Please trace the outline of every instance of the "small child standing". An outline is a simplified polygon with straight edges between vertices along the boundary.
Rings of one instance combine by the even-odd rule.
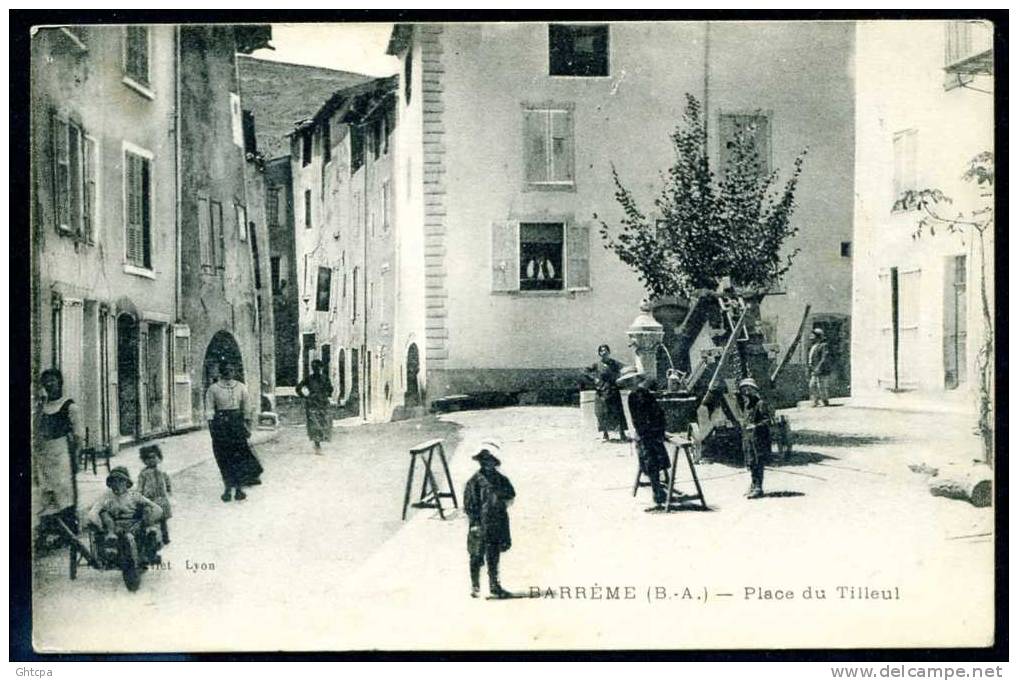
[[[142,495],[157,504],[163,511],[160,523],[163,545],[170,543],[167,521],[172,516],[169,498],[171,491],[171,485],[169,476],[158,468],[163,459],[163,456],[159,445],[144,445],[140,450],[140,457],[146,467],[138,475],[139,490]]]

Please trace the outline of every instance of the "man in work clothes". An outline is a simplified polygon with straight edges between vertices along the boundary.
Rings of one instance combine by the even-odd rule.
[[[832,361],[823,330],[819,328],[814,328],[812,334],[812,344],[808,356],[808,367],[810,376],[809,383],[809,393],[814,406],[829,406],[829,377],[832,367]]]
[[[664,443],[666,439],[666,419],[662,409],[651,390],[654,386],[654,380],[638,372],[635,367],[626,367],[617,382],[618,386],[623,389],[634,385],[638,386],[629,394],[628,403],[632,422],[636,435],[637,451],[641,470],[650,480],[655,504],[660,506],[666,502],[667,495],[660,478],[661,472],[669,469],[671,464]]]
[[[510,598],[512,594],[502,588],[498,573],[500,554],[511,547],[510,525],[507,508],[515,498],[515,491],[510,481],[495,469],[502,463],[489,450],[487,445],[472,458],[480,464],[480,470],[472,476],[465,486],[463,507],[469,521],[467,548],[470,557],[471,597],[478,598],[480,593],[480,567],[487,563],[490,595],[495,599]]]

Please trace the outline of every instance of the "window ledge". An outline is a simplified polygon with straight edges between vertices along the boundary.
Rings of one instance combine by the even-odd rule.
[[[124,263],[123,270],[125,273],[154,280],[156,279],[156,275],[154,271],[148,268],[140,267]]]
[[[122,79],[122,83],[126,85],[148,99],[153,100],[156,98],[155,92],[149,87],[137,81],[129,76],[125,75]]]
[[[573,80],[577,79],[590,80],[592,79],[597,80],[611,80],[612,76],[610,73],[605,75],[558,74],[549,74],[548,78],[556,78]]]
[[[547,297],[555,298],[556,297],[575,297],[577,293],[585,293],[591,290],[588,286],[584,288],[575,288],[559,290],[537,290],[491,291],[492,295],[496,295],[525,298],[532,297],[536,298]]]
[[[538,183],[524,182],[523,191],[528,192],[532,191],[541,192],[576,192],[576,187],[575,183]]]
[[[60,27],[60,32],[82,53],[88,52],[88,47],[72,30],[66,27]]]

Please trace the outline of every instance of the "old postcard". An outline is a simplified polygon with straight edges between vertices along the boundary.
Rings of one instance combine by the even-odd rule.
[[[994,643],[994,23],[978,17],[955,20],[565,21],[561,22],[39,25],[31,35],[32,451],[32,640],[36,652],[639,650],[988,647]]]

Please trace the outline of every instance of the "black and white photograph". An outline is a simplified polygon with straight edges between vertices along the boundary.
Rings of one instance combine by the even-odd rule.
[[[316,20],[284,22],[119,19],[114,15],[30,26],[24,193],[10,198],[25,207],[26,307],[12,303],[12,322],[30,329],[30,377],[11,402],[30,402],[30,447],[11,455],[12,483],[25,498],[23,525],[29,585],[30,648],[37,654],[575,651],[765,651],[835,649],[989,649],[1000,643],[999,535],[998,442],[998,328],[995,67],[1001,12],[934,17],[690,18],[620,18],[589,13],[542,21],[493,13],[491,20]]]

